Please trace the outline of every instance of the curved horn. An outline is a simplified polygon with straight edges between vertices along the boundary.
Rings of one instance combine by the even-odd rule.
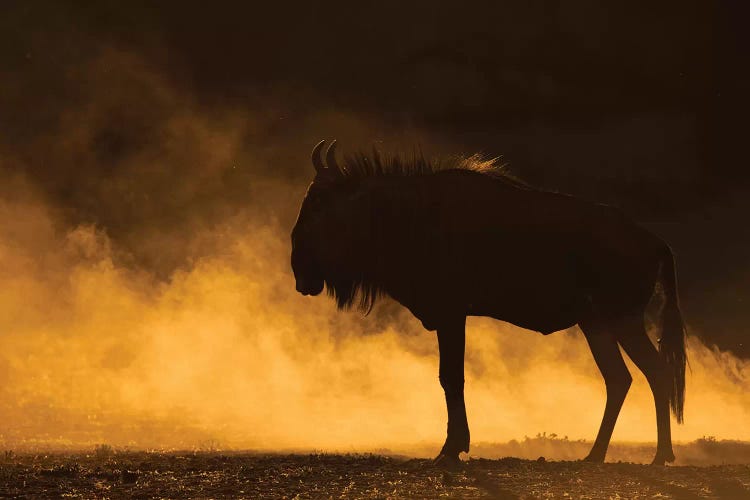
[[[311,159],[314,167],[317,173],[321,173],[325,168],[321,158],[321,151],[325,143],[325,140],[321,140],[312,150]]]
[[[335,152],[336,140],[333,140],[327,149],[326,154],[326,164],[328,168],[332,174],[340,175],[342,173],[336,162]]]

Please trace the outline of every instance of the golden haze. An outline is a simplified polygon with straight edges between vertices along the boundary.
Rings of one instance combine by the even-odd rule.
[[[208,446],[230,448],[356,450],[383,448],[408,452],[413,444],[442,441],[445,428],[444,400],[437,376],[437,345],[433,334],[422,330],[418,322],[391,303],[381,304],[370,317],[336,311],[330,299],[298,296],[289,265],[289,222],[305,188],[300,181],[256,174],[252,194],[257,198],[212,221],[189,222],[163,233],[148,223],[124,233],[122,246],[101,225],[73,222],[21,175],[5,174],[0,202],[0,404],[0,447],[85,446],[105,442],[116,446],[190,448]],[[501,441],[545,431],[577,438],[593,439],[604,407],[604,385],[578,329],[544,336],[499,322],[473,318],[468,321],[466,396],[472,435],[475,441]],[[200,212],[189,204],[201,188],[240,163],[257,172],[267,172],[268,147],[242,144],[243,137],[265,131],[267,117],[238,118],[237,111],[204,113],[184,95],[125,55],[108,53],[106,60],[149,89],[149,97],[161,105],[158,144],[129,159],[128,173],[114,184],[102,179],[102,191],[113,199],[143,188]],[[673,427],[675,440],[692,440],[704,435],[750,440],[750,430],[742,424],[750,420],[750,363],[707,347],[695,339],[690,340],[686,425]],[[88,107],[65,114],[59,136],[43,138],[59,152],[61,163],[86,155],[89,138],[110,105],[130,89],[93,93]],[[644,377],[630,364],[635,381],[614,434],[614,440],[654,441],[656,432],[652,401]],[[165,277],[151,271],[127,253],[134,241],[152,255],[191,255]],[[196,168],[160,186],[141,165],[148,162],[175,173],[191,154]],[[328,112],[328,122],[351,124],[365,138],[368,129],[357,118]],[[5,154],[5,173],[23,161]],[[104,79],[99,60],[88,71]],[[300,163],[299,170],[312,174],[311,166]],[[158,216],[145,211],[143,221]]]

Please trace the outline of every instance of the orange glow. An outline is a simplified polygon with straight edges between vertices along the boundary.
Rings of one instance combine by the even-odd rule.
[[[438,378],[437,341],[414,318],[383,303],[369,317],[336,311],[332,300],[297,295],[289,264],[289,226],[257,215],[250,204],[229,211],[218,225],[191,223],[166,235],[151,227],[129,232],[122,238],[164,258],[200,249],[165,280],[129,260],[126,249],[96,225],[70,226],[59,209],[18,177],[0,180],[0,448],[86,446],[98,443],[132,447],[310,449],[348,451],[384,448],[406,453],[425,443],[441,444],[445,433],[445,406]],[[63,161],[93,162],[88,145],[112,103],[149,107],[149,112],[166,114],[153,149],[129,159],[127,183],[102,183],[101,199],[135,200],[121,210],[138,210],[142,192],[161,193],[181,209],[200,213],[201,207],[192,205],[196,192],[238,162],[267,173],[265,145],[243,145],[246,136],[262,135],[264,123],[277,117],[238,118],[234,113],[201,114],[187,99],[147,69],[122,54],[106,54],[89,68],[91,103],[63,115],[61,137],[46,138]],[[493,320],[468,320],[466,401],[474,442],[500,441],[546,432],[593,440],[604,408],[604,384],[578,329],[543,337]],[[675,441],[693,440],[704,435],[750,440],[750,380],[750,363],[690,340],[685,426],[673,426]],[[644,377],[630,365],[635,380],[615,430],[614,440],[655,441],[656,431],[653,403]],[[273,206],[281,214],[297,209],[302,183],[257,175],[248,190],[257,206]],[[367,139],[378,136],[356,118],[325,110],[318,120]],[[156,191],[150,172],[188,163],[200,165]],[[145,104],[127,92],[146,92]],[[68,165],[61,175],[75,175],[75,166]],[[159,217],[143,209],[142,220]],[[11,155],[0,155],[0,161],[17,162]]]
[[[362,334],[376,318],[336,312],[330,300],[297,296],[287,262],[287,242],[280,228],[249,223],[239,235],[230,228],[217,228],[210,236],[223,251],[174,274],[167,283],[113,264],[111,243],[105,233],[84,225],[57,236],[50,216],[40,205],[3,203],[1,207],[3,276],[1,353],[3,445],[87,445],[98,442],[137,447],[198,447],[207,442],[230,448],[358,450],[384,447],[402,451],[417,443],[441,441],[445,426],[443,400],[437,377],[436,340],[405,313],[374,333]],[[467,405],[475,441],[505,440],[544,431],[590,439],[596,431],[604,404],[604,387],[580,333],[575,329],[546,337],[494,321],[473,318],[468,322]],[[686,425],[674,427],[675,440],[691,440],[710,433],[723,438],[750,439],[750,431],[737,424],[750,418],[749,364],[691,341]],[[616,429],[615,440],[652,441],[656,432],[651,397],[643,377],[631,366],[635,381]]]

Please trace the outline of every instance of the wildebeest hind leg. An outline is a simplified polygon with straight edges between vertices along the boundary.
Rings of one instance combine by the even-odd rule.
[[[632,325],[627,331],[623,330],[621,335],[618,339],[627,354],[636,365],[644,374],[651,388],[655,402],[658,440],[656,455],[652,463],[658,465],[662,465],[666,462],[671,462],[675,460],[671,439],[671,425],[669,411],[669,385],[671,381],[668,368],[646,333],[641,316],[632,320]]]
[[[580,325],[590,347],[596,363],[605,381],[606,389],[606,405],[600,428],[593,446],[585,460],[589,461],[600,462],[604,461],[609,443],[619,414],[623,403],[632,381],[632,378],[625,364],[617,343],[613,326],[605,323],[589,322]]]
[[[464,362],[465,340],[465,316],[451,320],[441,322],[437,329],[440,356],[439,377],[441,385],[444,389],[448,415],[447,437],[444,445],[435,462],[457,462],[460,452],[469,452],[470,437],[464,402]]]

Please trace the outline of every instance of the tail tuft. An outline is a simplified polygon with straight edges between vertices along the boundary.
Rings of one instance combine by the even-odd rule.
[[[671,252],[668,248],[662,263],[661,280],[665,296],[665,302],[662,314],[662,334],[659,345],[659,352],[668,367],[671,376],[670,399],[670,406],[678,423],[683,423],[684,419],[685,384],[685,375],[687,360],[685,344],[686,340],[686,332],[679,305],[674,258]]]

